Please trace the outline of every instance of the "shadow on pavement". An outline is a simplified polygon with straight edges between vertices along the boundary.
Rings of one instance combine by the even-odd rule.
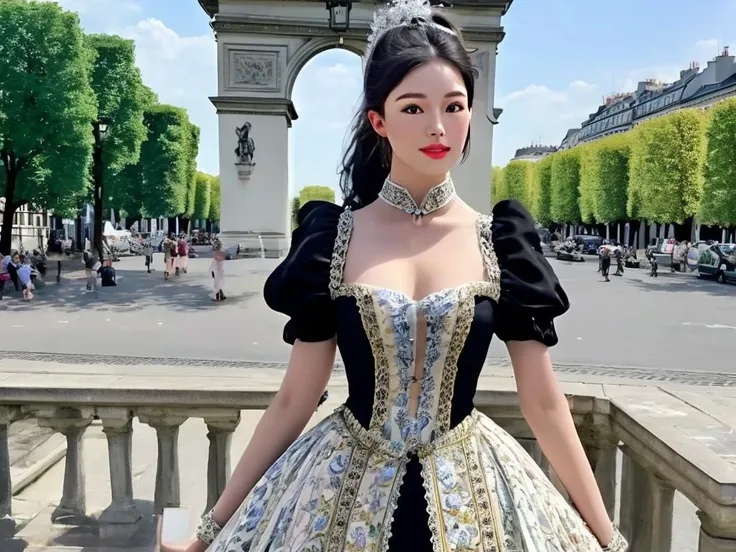
[[[68,312],[83,310],[126,312],[137,311],[153,305],[181,312],[204,311],[229,305],[245,303],[252,297],[260,294],[253,292],[241,292],[236,295],[227,295],[227,300],[222,303],[213,302],[210,281],[202,272],[191,273],[165,281],[161,271],[153,271],[149,274],[142,270],[120,269],[116,268],[117,286],[100,287],[98,280],[97,292],[86,293],[84,273],[80,271],[63,276],[60,284],[45,286],[36,290],[34,300],[27,302],[23,301],[18,293],[13,293],[4,299],[1,307],[3,311],[41,311],[52,308]],[[225,293],[228,293],[226,276]]]
[[[707,293],[714,296],[721,297],[736,297],[736,285],[719,283],[714,280],[701,278],[695,275],[689,274],[678,274],[667,271],[660,271],[658,278],[650,278],[647,274],[643,275],[637,274],[638,278],[630,278],[628,282],[645,291],[659,291],[681,293],[693,292]],[[623,278],[626,279],[626,273]]]

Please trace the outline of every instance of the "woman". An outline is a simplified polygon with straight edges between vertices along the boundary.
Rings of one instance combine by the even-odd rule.
[[[172,232],[170,232],[165,239],[162,246],[164,253],[165,268],[164,279],[168,280],[176,265],[177,253],[177,243]]]
[[[492,217],[476,213],[456,195],[449,171],[467,152],[474,87],[473,66],[456,30],[423,1],[401,0],[377,15],[369,42],[362,105],[344,164],[342,184],[347,209],[325,202],[310,202],[301,209],[288,256],[267,280],[264,293],[268,306],[289,316],[283,338],[294,346],[282,387],[261,420],[228,485],[213,510],[204,517],[188,552],[279,551],[526,551],[595,552],[626,549],[626,543],[611,524],[578,436],[565,398],[556,381],[546,347],[557,343],[553,319],[568,309],[568,299],[542,253],[531,216],[516,202],[497,203]],[[520,444],[472,406],[476,386],[494,332],[506,343],[514,366],[522,409],[543,450],[583,517],[562,498]],[[339,345],[350,389],[346,404],[299,438],[330,378]]]

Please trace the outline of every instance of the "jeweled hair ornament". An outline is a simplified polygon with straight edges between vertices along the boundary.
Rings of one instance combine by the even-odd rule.
[[[384,7],[379,9],[375,12],[370,34],[367,39],[366,59],[369,59],[375,46],[384,34],[393,28],[415,24],[419,22],[423,23],[454,35],[455,33],[450,29],[432,21],[432,9],[429,0],[393,0]]]

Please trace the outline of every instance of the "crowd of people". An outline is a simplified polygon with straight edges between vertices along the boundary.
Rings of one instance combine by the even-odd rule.
[[[24,300],[29,301],[34,298],[35,282],[38,272],[34,266],[34,257],[24,251],[13,251],[8,255],[0,253],[0,299],[2,299],[7,288],[21,292]],[[164,259],[164,280],[168,280],[188,273],[189,257],[196,256],[187,235],[170,232],[164,239],[160,246]],[[109,257],[101,262],[98,255],[94,251],[90,242],[86,239],[86,246],[82,256],[82,264],[85,268],[86,292],[95,292],[97,288],[97,277],[101,278],[103,287],[107,285],[116,285],[115,270],[112,265],[113,258]],[[222,301],[227,298],[223,292],[224,278],[224,264],[226,254],[218,237],[200,234],[198,242],[210,244],[214,252],[209,270],[214,290],[214,301]],[[146,241],[138,240],[145,258],[146,273],[151,273],[154,259],[154,254],[157,248],[150,239]],[[109,254],[109,247],[105,250]]]
[[[14,251],[7,255],[0,253],[0,301],[4,296],[5,287],[9,282],[16,291],[22,291],[24,301],[30,301],[33,297],[33,291],[35,291],[35,285],[33,281],[33,269],[30,257],[18,251]]]

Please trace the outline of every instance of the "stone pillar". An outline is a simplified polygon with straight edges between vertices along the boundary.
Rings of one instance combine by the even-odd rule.
[[[479,74],[476,83],[470,134],[470,153],[466,160],[453,170],[453,179],[459,195],[473,208],[482,213],[489,213],[491,208],[491,181],[493,128],[496,121],[494,107],[496,53],[497,43],[471,43],[467,46],[478,49],[472,56],[473,63]]]
[[[137,413],[140,420],[154,428],[157,432],[158,450],[157,468],[154,503],[155,513],[162,513],[165,507],[180,507],[180,482],[178,456],[178,438],[179,428],[188,417],[178,413],[173,413],[158,409],[143,409]]]
[[[231,474],[230,455],[232,436],[240,421],[240,411],[233,411],[217,414],[206,415],[204,419],[208,429],[209,449],[207,481],[207,502],[205,513],[213,507],[222,493]]]
[[[66,456],[62,498],[59,504],[52,513],[51,518],[53,523],[77,525],[87,524],[91,521],[86,515],[85,471],[84,463],[83,446],[83,435],[93,419],[93,409],[85,407],[79,408],[59,407],[50,410],[39,409],[35,414],[38,419],[39,426],[50,428],[64,435],[67,441],[67,452]]]
[[[655,474],[648,472],[635,462],[628,447],[623,447],[621,515],[620,529],[630,544],[630,552],[671,552],[674,488]]]
[[[19,418],[19,410],[14,408],[4,406],[0,408],[0,541],[14,537],[16,525],[12,515],[12,483],[11,479],[8,434],[10,424]]]
[[[616,473],[617,463],[618,443],[608,442],[605,441],[588,444],[584,443],[584,448],[588,459],[590,463],[600,490],[610,519],[614,520],[616,512]]]
[[[111,487],[111,503],[100,515],[98,519],[100,526],[100,539],[107,540],[125,538],[130,537],[137,529],[141,516],[136,507],[133,496],[132,475],[132,415],[130,410],[126,408],[105,407],[98,409],[98,415],[101,420],[108,444],[108,453]]]
[[[728,526],[724,523],[717,523],[709,517],[702,511],[698,511],[697,514],[701,522],[701,526],[699,538],[699,552],[736,552],[736,526],[732,523]]]

